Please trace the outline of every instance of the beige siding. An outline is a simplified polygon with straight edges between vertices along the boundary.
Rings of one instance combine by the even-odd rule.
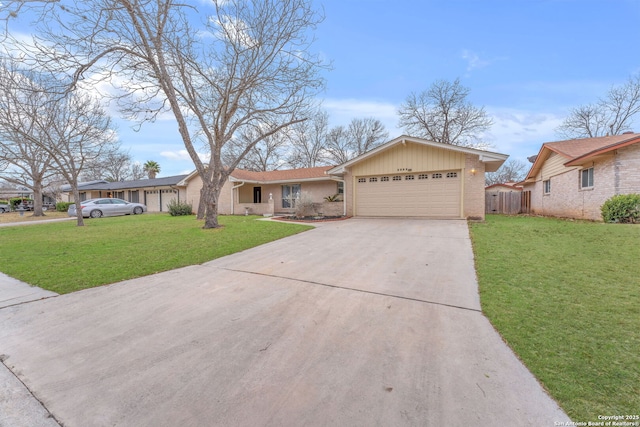
[[[567,171],[576,169],[576,167],[565,167],[564,164],[571,159],[567,158],[554,152],[552,152],[548,159],[544,163],[538,175],[537,179],[542,180],[546,180],[554,176],[567,172]]]
[[[434,171],[457,170],[464,168],[465,164],[465,154],[444,149],[426,146],[407,142],[405,145],[399,144],[353,166],[351,172],[353,176],[360,176],[382,174],[388,174],[400,172]]]

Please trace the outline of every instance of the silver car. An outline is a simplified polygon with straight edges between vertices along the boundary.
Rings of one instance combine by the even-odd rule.
[[[90,199],[81,202],[82,214],[83,217],[99,218],[105,216],[112,216],[136,214],[141,214],[147,211],[147,207],[144,204],[128,202],[124,200],[115,198],[99,198],[95,199]],[[68,215],[72,217],[76,217],[76,204],[71,204],[68,209]]]

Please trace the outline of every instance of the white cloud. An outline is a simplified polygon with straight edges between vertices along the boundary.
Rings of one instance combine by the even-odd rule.
[[[563,117],[550,113],[498,107],[487,107],[486,111],[493,119],[494,123],[491,129],[486,135],[487,139],[494,145],[493,151],[508,154],[514,158],[526,161],[526,157],[537,154],[542,143],[557,140],[555,129],[563,122]]]
[[[463,50],[461,55],[462,59],[467,60],[467,72],[470,72],[475,69],[483,68],[491,64],[491,61],[485,59],[481,59],[479,55],[469,50]]]
[[[172,161],[191,161],[191,158],[187,150],[179,150],[175,151],[164,151],[160,152],[160,156]],[[198,153],[198,157],[203,161],[208,161],[211,156],[207,153]]]

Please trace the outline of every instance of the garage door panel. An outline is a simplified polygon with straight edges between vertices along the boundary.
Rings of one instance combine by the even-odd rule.
[[[401,180],[393,180],[393,176],[383,181],[381,176],[373,177],[357,177],[356,182],[356,215],[363,216],[413,216],[436,217],[460,217],[461,171],[437,172],[442,178],[433,178],[434,173],[417,173],[398,175]],[[419,175],[423,178],[426,174],[427,179],[418,179]],[[413,176],[413,179],[406,179],[407,176]]]

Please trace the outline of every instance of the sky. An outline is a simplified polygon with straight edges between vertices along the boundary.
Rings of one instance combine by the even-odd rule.
[[[475,106],[484,108],[494,123],[484,139],[492,145],[491,151],[507,154],[512,158],[526,162],[526,157],[537,154],[542,143],[560,139],[555,130],[573,107],[597,101],[614,85],[622,85],[630,76],[640,73],[640,34],[636,26],[640,19],[640,0],[314,0],[315,6],[323,11],[325,18],[315,32],[316,41],[313,48],[332,64],[331,69],[324,72],[326,90],[321,94],[322,106],[329,114],[330,126],[346,125],[354,118],[374,117],[386,125],[390,140],[405,133],[398,126],[397,109],[410,93],[426,90],[434,81],[460,78],[461,84],[470,89],[468,100]],[[137,161],[155,160],[161,167],[160,177],[188,173],[194,169],[172,119],[144,124],[139,131],[134,131],[133,125],[117,117],[118,132],[122,146]],[[639,121],[634,130],[640,131]]]

